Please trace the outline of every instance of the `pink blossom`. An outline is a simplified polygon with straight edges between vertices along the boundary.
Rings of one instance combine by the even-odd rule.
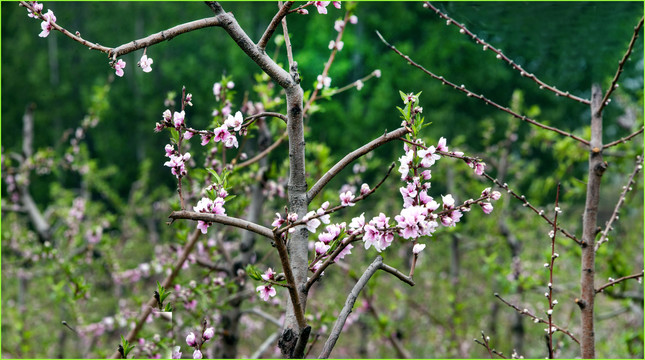
[[[263,301],[268,301],[270,297],[272,297],[276,295],[276,290],[270,285],[261,285],[256,288],[256,292],[258,292],[261,299],[265,300]]]
[[[211,135],[209,134],[202,134],[201,137],[201,145],[204,146],[208,144],[211,138]]]
[[[54,13],[50,10],[49,9],[47,13],[43,15],[44,20],[41,24],[42,32],[38,35],[41,37],[47,37],[52,29],[53,27],[52,22],[53,24],[56,20]]]
[[[425,249],[426,245],[424,244],[415,244],[413,247],[413,252],[414,254],[418,254]]]
[[[169,144],[168,143],[165,147],[166,157],[169,157],[174,154],[175,151],[173,145]]]
[[[172,359],[181,359],[182,355],[182,353],[179,346],[175,346],[172,355]]]
[[[35,15],[29,8],[28,11],[28,16],[32,18],[37,18],[36,14],[40,14],[42,12],[43,8],[43,4],[40,4],[35,1],[32,4],[33,9],[34,7]]]
[[[334,29],[339,32],[341,32],[344,26],[344,21],[342,20],[336,20],[334,24]]]
[[[349,225],[350,231],[349,229],[348,234],[352,235],[353,234],[357,234],[362,232],[364,225],[365,227],[365,222],[364,213],[363,213],[358,217],[354,217],[351,221]]]
[[[431,225],[429,228],[425,219],[428,210],[426,208],[419,206],[412,206],[407,208],[402,209],[400,214],[394,218],[398,222],[397,226],[400,230],[399,233],[404,239],[415,238],[424,235],[428,235],[434,230]]]
[[[185,161],[187,161],[191,158],[190,153],[187,153],[182,156],[178,155],[170,155],[170,160],[164,163],[164,166],[170,167],[172,174],[179,178],[184,176],[188,173],[185,167]]]
[[[184,103],[190,106],[193,106],[192,101],[192,93],[188,93],[185,98]],[[152,59],[150,59],[151,62],[149,63],[152,63]]]
[[[151,65],[153,63],[153,59],[152,58],[148,58],[148,56],[144,54],[141,58],[138,64],[142,69],[145,72],[152,72]]]
[[[214,328],[212,327],[208,327],[204,332],[202,338],[203,336],[204,340],[210,340],[214,335]]]
[[[191,334],[190,332],[186,338],[187,345],[193,347],[197,345],[196,338],[195,334],[192,331]]]
[[[317,89],[322,89],[323,87],[328,88],[330,87],[331,82],[331,78],[327,76],[323,77],[322,75],[318,75],[317,78]]]
[[[294,223],[292,222],[296,222],[298,219],[298,215],[295,213],[288,213],[287,218],[288,221]]]
[[[174,112],[173,117],[173,121],[174,127],[178,130],[180,130],[182,125],[184,125],[185,113],[186,112],[182,110],[181,112]]]
[[[197,305],[197,300],[194,300],[194,299],[186,303],[184,303],[184,307],[185,309],[190,311],[191,310],[195,310]]]
[[[341,1],[333,1],[333,6],[338,9],[342,8],[341,7]]]
[[[268,268],[265,272],[265,273],[261,275],[262,279],[267,280],[265,281],[274,280],[276,274],[277,273],[273,271],[272,268]]]
[[[236,84],[232,81],[228,81],[226,85],[227,88],[229,89],[233,89],[235,85]]]
[[[483,211],[485,214],[489,214],[493,211],[493,207],[491,203],[487,202],[483,202],[485,203],[480,203],[480,207],[481,206]]]
[[[335,237],[332,233],[328,232],[321,232],[323,233],[319,234],[318,239],[325,244],[329,244]]]
[[[237,148],[238,147],[238,143],[237,138],[233,135],[229,133],[228,136],[225,137],[224,142],[225,147],[229,148],[233,147]]]
[[[341,51],[344,45],[344,42],[331,40],[328,46],[329,49],[331,50],[335,49],[339,51]]]
[[[377,70],[374,70],[373,74],[374,74],[376,78],[380,78],[382,73],[381,74],[381,70],[379,69],[375,69]]]
[[[438,154],[434,154],[436,150],[434,146],[431,146],[426,149],[419,150],[418,152],[418,156],[422,159],[420,165],[423,167],[427,168],[433,165],[434,165],[435,161],[440,159],[441,158]]]
[[[213,92],[215,96],[217,101],[221,100],[220,99],[220,96],[222,85],[218,82],[213,85]]]
[[[197,349],[196,349],[193,354],[193,359],[202,359],[203,357],[203,355],[201,351]]]
[[[228,138],[230,134],[227,129],[227,126],[223,124],[219,127],[215,128],[213,132],[214,132],[213,138],[215,142],[218,142],[223,141]]]
[[[351,250],[353,247],[353,245],[352,244],[348,244],[334,259],[334,261],[338,261],[343,259],[346,255],[351,254]]]
[[[280,227],[285,221],[285,219],[282,219],[280,213],[276,213],[276,217],[271,225],[275,227]]]
[[[366,195],[370,190],[369,185],[365,183],[364,182],[361,186],[360,193],[362,195]]]
[[[329,5],[330,1],[314,1],[314,4],[317,9],[317,10],[319,13],[320,14],[327,14],[327,9],[325,8]]]
[[[308,14],[308,10],[303,8],[304,9],[299,9],[298,12],[299,14],[306,15]]]
[[[114,66],[115,72],[117,76],[121,77],[124,75],[124,71],[123,70],[126,66],[126,62],[121,59],[119,59]]]
[[[328,245],[321,241],[317,241],[314,245],[316,254],[319,255],[325,254],[329,249],[330,247],[330,245]]]
[[[491,194],[491,199],[497,201],[495,200],[499,200],[501,197],[501,193],[498,191],[493,191]]]
[[[358,20],[357,16],[355,15],[351,15],[349,19],[349,22],[352,24],[357,24]]]
[[[345,193],[341,193],[340,195],[341,205],[344,206],[350,206],[350,207],[355,205],[355,203],[351,202],[355,197],[350,191],[346,191]]]
[[[447,152],[449,151],[447,146],[446,145],[446,139],[443,137],[441,137],[436,148],[436,150],[440,151]]]
[[[370,246],[374,246],[379,253],[381,249],[379,245],[379,242],[382,236],[378,229],[370,223],[364,227],[365,232],[363,238],[365,249],[369,249]]]
[[[311,218],[317,214],[313,211],[308,212],[303,219],[303,220],[307,220],[306,224],[307,230],[308,230],[313,233],[317,231],[315,230],[320,226],[321,222],[318,218]]]
[[[359,91],[364,87],[364,83],[360,79],[355,82],[355,84],[358,91]]]
[[[224,123],[227,127],[231,128],[235,131],[239,131],[240,130],[244,120],[241,112],[239,111],[233,116],[229,115],[227,119]]]
[[[455,201],[451,194],[447,194],[449,195],[442,195],[442,201],[444,205],[444,209],[450,209],[454,207]]]

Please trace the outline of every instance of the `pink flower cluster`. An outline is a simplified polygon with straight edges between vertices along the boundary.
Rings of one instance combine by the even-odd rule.
[[[201,351],[201,347],[202,347],[204,343],[213,338],[215,331],[213,327],[209,327],[204,330],[202,334],[201,339],[198,339],[195,334],[191,332],[187,335],[186,340],[187,345],[195,348],[193,355],[193,359],[202,359],[203,355]],[[179,352],[179,349],[175,349],[174,353],[175,352],[181,356],[181,352]]]
[[[276,296],[276,289],[270,284],[261,285],[256,287],[256,291],[258,292],[261,299],[267,301],[272,297]],[[260,277],[266,281],[271,281],[275,279],[276,273],[271,269],[273,268],[268,268],[266,272]]]
[[[165,148],[166,155],[165,156],[170,158],[170,160],[164,163],[164,166],[170,167],[173,175],[175,175],[178,179],[187,175],[187,172],[185,164],[191,157],[190,153],[180,154],[176,151],[172,145],[167,144]]]
[[[212,138],[214,142],[222,142],[227,148],[238,147],[238,142],[236,136],[229,131],[229,128],[234,131],[240,131],[243,123],[243,115],[238,111],[235,116],[229,115],[222,125],[214,129],[213,132],[209,132],[201,135],[201,145],[204,146],[208,144]]]
[[[312,1],[314,2],[309,2],[311,3],[315,6],[319,14],[327,14],[327,7],[330,3],[330,1]],[[339,1],[333,1],[333,6],[340,10],[341,7],[341,2]]]
[[[217,215],[221,215],[225,216],[226,214],[224,206],[225,201],[224,198],[219,196],[215,200],[205,197],[200,200],[197,205],[193,207],[194,211],[201,213],[208,213]],[[205,235],[209,226],[210,227],[211,223],[205,221],[199,220],[197,227]]]
[[[44,14],[42,13],[44,5],[34,1],[30,5],[32,6],[33,10],[28,9],[28,16],[32,18],[40,18],[43,20],[41,24],[42,32],[38,35],[41,37],[47,37],[52,29],[54,28],[52,24],[56,22],[56,18],[53,11],[49,10]]]

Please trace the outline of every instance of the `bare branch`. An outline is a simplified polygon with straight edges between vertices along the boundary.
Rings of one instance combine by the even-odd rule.
[[[475,342],[482,346],[486,348],[488,352],[491,359],[493,359],[494,358],[493,353],[501,358],[507,358],[501,353],[490,347],[490,337],[485,335],[485,334],[482,330],[481,334],[482,338],[482,342],[476,339],[474,339]]]
[[[201,213],[184,210],[179,211],[173,211],[168,217],[174,220],[179,219],[187,219],[197,221],[199,220],[209,222],[213,222],[236,227],[248,230],[273,240],[273,232],[268,228],[245,220],[233,217],[218,215],[207,213]]]
[[[273,18],[269,25],[262,36],[257,45],[260,51],[264,51],[271,37],[282,20],[288,13],[294,2],[295,1],[287,1],[279,10]]]
[[[507,113],[518,119],[539,127],[548,130],[552,131],[564,136],[572,138],[585,145],[589,145],[589,141],[555,127],[548,126],[538,122],[526,116],[518,114],[509,108],[500,105],[487,98],[481,94],[476,94],[467,89],[464,85],[459,86],[447,80],[443,76],[439,76],[431,72],[415,62],[407,55],[404,54],[386,41],[381,34],[377,30],[377,34],[385,45],[407,61],[411,65],[421,70],[433,78],[440,81],[444,84],[464,93],[469,97],[474,97],[481,100],[485,103],[492,106],[497,109]]]
[[[393,275],[401,280],[411,286],[415,286],[415,283],[411,276],[408,276],[404,274],[395,268],[386,264],[383,263],[380,267],[380,269]]]
[[[642,272],[622,277],[618,279],[613,280],[601,286],[595,290],[595,294],[603,292],[606,288],[613,286],[616,284],[629,279],[638,279],[643,277],[644,275],[644,271],[640,271]]]
[[[240,26],[232,15],[224,11],[219,3],[207,1],[206,3],[214,12],[219,20],[219,24],[245,53],[268,75],[282,87],[286,89],[296,85],[289,73],[276,64],[265,52],[259,49]]]
[[[641,126],[641,128],[635,132],[625,137],[607,144],[603,145],[603,149],[604,149],[617,145],[621,143],[625,143],[632,138],[638,135],[639,134],[643,133],[645,127]]]
[[[599,107],[596,111],[600,115],[609,102],[609,98],[613,92],[618,86],[617,82],[619,78],[623,71],[624,65],[627,61],[632,51],[637,38],[641,29],[643,25],[644,19],[642,16],[640,20],[634,29],[634,33],[628,46],[628,48],[622,59],[620,60],[618,68],[609,88],[605,94]]]
[[[57,23],[52,23],[53,28],[59,31],[73,40],[78,42],[92,50],[97,50],[106,53],[112,59],[129,53],[173,38],[181,34],[203,28],[216,26],[220,26],[220,20],[216,17],[212,17],[193,21],[182,24],[176,26],[134,41],[112,48],[88,41],[82,38],[79,33],[73,34],[61,26]],[[27,8],[33,11],[33,7],[28,2],[22,1],[20,3]],[[44,21],[42,14],[39,18]]]
[[[343,169],[353,161],[370,152],[382,145],[388,142],[396,139],[404,135],[410,131],[405,128],[400,128],[385,134],[377,138],[357,149],[346,155],[322,176],[311,188],[307,193],[307,198],[308,202],[311,202],[327,183]]]
[[[135,40],[129,43],[121,45],[109,51],[108,54],[111,57],[121,56],[131,52],[151,46],[161,42],[169,40],[179,35],[192,31],[203,28],[221,26],[221,23],[218,17],[210,17],[189,22],[175,26],[166,30],[164,30],[141,39]]]
[[[368,267],[357,282],[349,294],[343,307],[326,342],[325,343],[321,352],[319,358],[324,359],[328,358],[335,345],[347,319],[347,318],[351,312],[357,298],[362,289],[364,288],[371,277],[380,269],[384,259],[379,255],[375,259]]]
[[[547,320],[539,318],[531,313],[528,309],[521,309],[515,305],[512,304],[503,299],[499,294],[495,293],[494,296],[496,297],[506,305],[512,308],[522,315],[526,316],[532,319],[536,323],[550,324]],[[561,332],[568,336],[577,343],[580,344],[580,342],[573,334],[559,326],[553,323],[551,325]]]
[[[607,222],[599,240],[596,242],[594,250],[597,252],[602,243],[609,241],[607,237],[609,231],[613,229],[612,225],[614,221],[618,219],[618,215],[620,208],[623,204],[625,200],[626,194],[632,189],[632,185],[636,183],[634,180],[638,173],[642,170],[643,166],[643,158],[645,154],[641,154],[640,156],[637,156],[636,165],[626,185],[624,186],[618,201],[612,214]]]
[[[423,6],[433,10],[442,18],[446,20],[446,24],[449,25],[454,24],[460,29],[460,33],[470,36],[477,44],[482,45],[484,51],[489,49],[496,54],[497,59],[503,60],[516,70],[523,76],[529,78],[535,82],[540,86],[540,89],[546,89],[555,93],[559,96],[566,97],[584,104],[590,105],[590,100],[581,98],[570,94],[568,91],[566,92],[559,90],[554,86],[549,85],[539,79],[533,74],[527,72],[519,65],[502,53],[502,51],[496,48],[477,36],[465,27],[464,25],[457,22],[446,14],[442,13],[439,9],[435,7],[429,2],[425,1]]]

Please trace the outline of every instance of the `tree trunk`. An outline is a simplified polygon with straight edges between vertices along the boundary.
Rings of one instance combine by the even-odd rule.
[[[595,255],[594,246],[597,224],[597,216],[599,200],[601,178],[607,166],[602,157],[602,115],[599,111],[602,99],[602,93],[599,85],[595,84],[592,88],[591,115],[591,132],[587,189],[585,209],[583,217],[581,276],[581,294],[578,304],[581,310],[581,327],[582,331],[581,342],[581,358],[595,358],[594,309],[594,301],[595,291],[594,286],[595,264]]]

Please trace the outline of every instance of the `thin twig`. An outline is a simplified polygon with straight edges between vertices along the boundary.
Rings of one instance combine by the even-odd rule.
[[[622,277],[618,279],[613,280],[601,286],[594,291],[598,293],[602,292],[607,288],[615,285],[616,284],[629,279],[635,279],[642,278],[644,275],[644,271],[640,271],[642,272]]]
[[[380,33],[376,31],[377,34],[383,43],[392,50],[407,61],[411,65],[421,70],[433,78],[440,81],[444,84],[464,93],[469,97],[474,97],[481,100],[485,103],[492,106],[497,109],[507,113],[518,119],[547,130],[552,131],[564,136],[572,138],[585,145],[589,145],[589,141],[555,127],[548,126],[538,122],[524,115],[520,115],[509,108],[500,105],[487,98],[482,94],[476,94],[469,90],[463,85],[459,86],[447,80],[443,76],[439,76],[431,72],[415,62],[407,55],[404,54],[386,41]]]
[[[433,10],[442,18],[446,20],[446,24],[449,25],[454,24],[460,29],[460,33],[470,36],[476,43],[483,46],[483,50],[485,51],[489,49],[496,54],[497,59],[503,60],[516,70],[523,76],[529,78],[535,82],[540,86],[540,89],[546,89],[555,93],[559,96],[566,97],[584,104],[590,105],[590,100],[581,98],[570,94],[568,91],[566,92],[559,90],[554,86],[549,85],[539,79],[533,74],[529,73],[516,63],[502,53],[502,51],[496,48],[477,36],[465,27],[464,25],[457,22],[446,14],[441,12],[438,8],[434,7],[430,2],[425,1],[423,6]]]
[[[323,79],[327,76],[332,63],[333,63],[336,54],[339,50],[335,45],[333,49],[332,49],[328,60],[325,64],[323,71],[321,75]],[[317,99],[317,95],[320,90],[318,86],[317,86],[312,93],[309,99],[304,107],[303,113],[306,114],[310,108],[313,102]],[[343,25],[335,40],[334,39],[335,44],[339,43],[341,40],[345,29],[349,20],[350,16],[349,10],[345,15],[343,21]]]
[[[493,357],[494,354],[500,357],[501,358],[507,358],[501,353],[491,348],[489,343],[490,339],[490,337],[485,335],[485,334],[482,330],[481,334],[483,341],[480,341],[476,339],[474,339],[475,342],[481,345],[486,348],[488,352],[491,359],[495,358]]]
[[[608,236],[609,231],[613,229],[612,224],[613,226],[614,221],[618,219],[618,215],[620,208],[624,203],[626,196],[627,192],[632,191],[632,185],[636,183],[634,180],[638,173],[642,170],[643,166],[643,158],[645,155],[645,153],[637,157],[636,161],[636,165],[626,185],[624,186],[620,196],[612,214],[607,222],[599,240],[596,242],[594,251],[598,251],[599,247],[604,243],[608,241],[607,234]]]
[[[611,85],[605,94],[600,105],[598,109],[596,110],[598,114],[602,113],[603,109],[607,106],[609,102],[609,98],[613,92],[618,86],[617,82],[624,69],[624,65],[627,61],[632,51],[637,38],[644,21],[642,16],[640,20],[634,29],[634,34],[633,34],[627,50],[622,59],[620,60],[618,68],[612,80]]]
[[[337,256],[350,244],[355,241],[359,240],[354,233],[347,238],[342,241],[334,251],[316,271],[308,280],[305,286],[306,292],[310,289],[313,284],[318,280],[323,272],[330,264],[334,263]]]
[[[524,195],[519,195],[509,188],[507,183],[502,184],[496,179],[484,172],[482,175],[500,187],[506,190],[510,194],[514,197],[522,202],[524,207],[527,207],[544,219],[548,223],[553,226],[554,222],[546,216],[544,210],[539,210],[532,205],[528,201]],[[581,241],[564,229],[560,227],[556,227],[562,234],[576,242],[578,245],[582,245]]]
[[[603,149],[604,149],[623,143],[625,143],[632,138],[638,135],[639,134],[643,133],[645,127],[641,126],[641,128],[635,132],[625,137],[615,141],[603,145]]]
[[[257,45],[261,51],[265,51],[266,45],[267,47],[268,42],[275,31],[278,25],[282,20],[288,13],[290,9],[294,2],[295,1],[287,1],[281,7],[274,17],[270,23],[259,41]]]
[[[505,300],[497,293],[493,294],[496,297],[506,305],[514,309],[519,313],[532,319],[536,323],[543,323],[548,325],[549,322],[534,315],[527,309],[523,310],[516,306],[510,303]],[[580,344],[579,340],[571,333],[555,324],[552,323],[552,327],[555,327],[559,331],[565,334],[577,343]]]
[[[552,233],[550,234],[551,242],[551,254],[549,266],[548,296],[547,297],[549,309],[547,313],[548,319],[548,327],[547,331],[548,335],[548,350],[550,359],[554,358],[553,346],[552,315],[555,304],[554,305],[553,292],[553,271],[556,258],[558,257],[555,251],[555,241],[557,233],[557,223],[558,215],[560,212],[559,205],[560,187],[560,183],[558,183],[557,187],[555,203],[555,207]]]
[[[134,41],[112,48],[100,45],[101,44],[91,42],[82,38],[79,33],[73,34],[55,22],[51,23],[54,28],[70,38],[78,42],[92,50],[97,50],[106,53],[113,60],[117,57],[171,39],[181,34],[203,28],[209,27],[220,26],[222,22],[216,17],[210,17],[189,22],[182,24],[176,26]],[[33,12],[33,8],[28,2],[20,1],[21,4]],[[37,15],[39,19],[44,20],[43,15]]]
[[[351,152],[344,157],[325,173],[310,189],[307,193],[308,202],[311,202],[324,187],[327,183],[333,179],[336,175],[353,161],[370,152],[382,145],[388,142],[397,139],[410,131],[403,127],[383,135],[379,137]]]

